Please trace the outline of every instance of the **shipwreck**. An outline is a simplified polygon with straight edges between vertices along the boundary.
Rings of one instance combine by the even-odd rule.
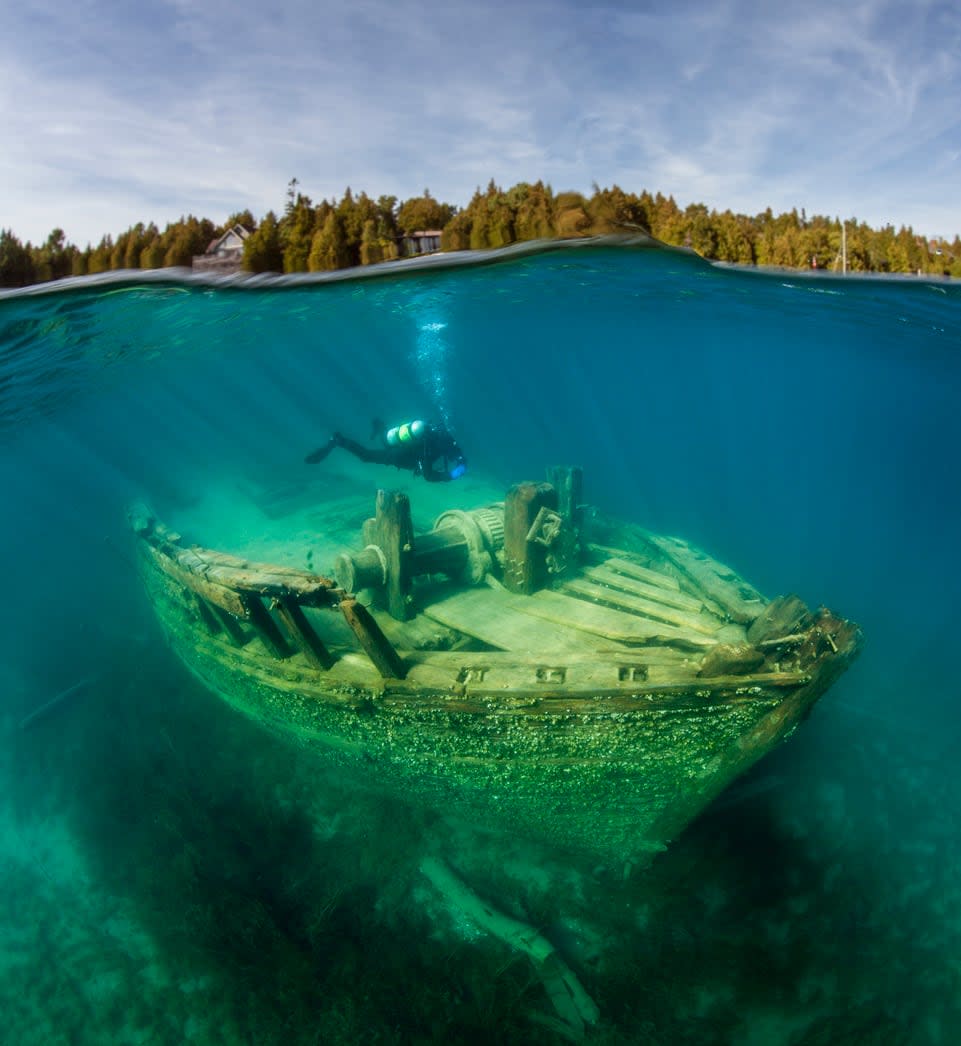
[[[579,469],[555,468],[544,482],[519,482],[500,503],[441,512],[430,529],[415,534],[408,495],[382,489],[352,553],[340,554],[326,575],[191,544],[142,506],[131,510],[146,590],[175,653],[204,685],[238,710],[376,785],[494,832],[514,833],[619,866],[645,860],[665,846],[731,782],[792,733],[859,651],[859,627],[824,608],[810,609],[795,595],[767,599],[739,574],[682,538],[665,536],[584,509]]]

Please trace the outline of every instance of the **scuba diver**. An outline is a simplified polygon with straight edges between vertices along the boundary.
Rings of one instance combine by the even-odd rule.
[[[324,461],[335,447],[342,447],[363,462],[392,465],[422,476],[429,482],[448,482],[463,477],[467,467],[463,452],[449,431],[442,425],[417,420],[385,430],[381,422],[374,421],[375,432],[380,434],[382,444],[378,448],[370,449],[336,431],[326,445],[317,449],[305,457],[305,463],[314,464]]]

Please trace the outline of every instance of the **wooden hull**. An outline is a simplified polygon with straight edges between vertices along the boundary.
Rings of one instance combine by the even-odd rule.
[[[605,609],[593,588],[618,568],[629,572],[623,584],[653,572],[636,553],[621,551],[571,584],[579,599],[588,594],[584,612],[591,642],[572,650],[566,626],[552,633],[548,622],[564,612],[569,596],[550,591],[522,598],[481,588],[436,600],[425,619],[431,627],[469,629],[472,616],[499,599],[474,649],[399,649],[405,678],[390,678],[335,630],[327,639],[337,658],[328,669],[296,650],[281,657],[256,631],[241,638],[211,624],[196,592],[168,562],[170,550],[143,543],[145,588],[176,654],[205,686],[239,711],[299,744],[315,747],[327,763],[363,782],[496,833],[514,833],[611,864],[641,861],[661,849],[735,778],[789,735],[857,653],[860,637],[857,627],[823,610],[798,622],[787,638],[769,633],[781,630],[776,612],[769,628],[738,646],[767,602],[760,599],[738,624],[735,604],[719,614],[714,635],[698,628],[699,617],[681,634],[669,623],[640,619],[638,636],[601,634],[591,615]],[[662,618],[701,591],[695,583],[704,555],[694,552],[689,575],[674,571],[681,580]],[[513,649],[492,649],[501,626],[520,638]],[[646,537],[646,547],[674,556],[673,540]],[[307,609],[307,617],[321,632],[331,610]],[[613,589],[609,600],[622,608],[642,599]],[[715,606],[720,595],[701,579],[705,605]],[[736,660],[750,647],[752,671]],[[609,606],[600,624],[616,623]]]

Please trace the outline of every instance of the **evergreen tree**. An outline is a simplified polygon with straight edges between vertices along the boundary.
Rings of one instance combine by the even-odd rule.
[[[0,230],[0,286],[9,287],[21,287],[33,283],[36,277],[29,248],[24,246],[11,230]]]
[[[33,280],[39,282],[62,278],[71,274],[73,265],[73,257],[77,249],[66,243],[63,229],[54,228],[43,245],[30,251],[34,272]]]
[[[551,238],[554,234],[554,202],[551,188],[540,181],[531,185],[520,183],[511,189],[507,195],[514,210],[514,230],[517,241],[526,241]]]
[[[222,235],[237,225],[243,226],[249,233],[255,231],[257,227],[257,223],[249,209],[244,210],[232,213],[227,219],[223,225],[218,228],[217,234]]]
[[[140,255],[139,266],[143,269],[155,269],[163,267],[165,251],[160,235],[155,226],[151,225],[152,235],[146,239]]]
[[[306,272],[308,267],[308,257],[314,232],[316,227],[316,215],[310,198],[297,192],[295,200],[288,199],[288,204],[283,218],[280,223],[280,235],[283,248],[283,272]],[[295,185],[297,180],[293,180],[291,186]]]
[[[89,254],[87,268],[88,274],[93,275],[108,271],[110,268],[113,251],[113,238],[109,235],[105,235],[98,245]]]
[[[587,235],[591,227],[591,219],[587,212],[587,201],[580,193],[572,192],[567,192],[556,195],[554,208],[555,218],[554,223],[557,235],[561,237],[574,237]]]
[[[329,271],[345,267],[349,264],[349,256],[341,216],[335,211],[329,214],[322,229],[315,233],[308,262],[310,272]]]
[[[446,251],[458,251],[470,249],[471,235],[473,220],[469,210],[459,212],[449,221],[442,231],[441,248]]]
[[[442,230],[455,214],[455,208],[448,204],[438,202],[426,187],[422,196],[406,200],[397,211],[397,225],[401,232],[408,235],[416,231]]]
[[[242,265],[244,270],[257,273],[264,272],[283,272],[284,266],[283,250],[278,219],[273,211],[269,211],[256,230],[245,240]]]
[[[591,230],[596,234],[622,232],[626,229],[639,229],[649,231],[648,215],[640,200],[632,194],[627,194],[616,184],[610,189],[602,189],[595,183],[593,187],[593,196],[587,204],[587,211],[591,221]]]

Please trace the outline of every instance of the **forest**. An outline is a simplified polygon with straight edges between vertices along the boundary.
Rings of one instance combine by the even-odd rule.
[[[292,178],[281,215],[272,210],[257,221],[248,209],[231,215],[221,224],[189,215],[160,229],[153,223],[138,223],[115,237],[106,234],[96,246],[79,247],[66,242],[63,230],[55,227],[42,245],[21,242],[12,230],[0,230],[0,286],[11,287],[114,270],[188,266],[223,232],[239,223],[252,233],[245,242],[243,268],[250,272],[319,272],[391,260],[404,256],[406,236],[417,230],[441,230],[441,250],[453,251],[495,248],[523,241],[644,231],[666,244],[689,247],[707,259],[750,266],[840,270],[844,236],[848,271],[961,277],[961,240],[928,239],[905,226],[875,229],[858,220],[806,215],[804,208],[776,215],[769,209],[752,216],[693,203],[682,209],[671,196],[593,186],[590,197],[574,191],[555,193],[547,184],[521,182],[504,191],[491,180],[485,189],[478,188],[465,208],[437,201],[429,191],[400,203],[395,196],[372,197],[346,189],[342,197],[314,203]]]

